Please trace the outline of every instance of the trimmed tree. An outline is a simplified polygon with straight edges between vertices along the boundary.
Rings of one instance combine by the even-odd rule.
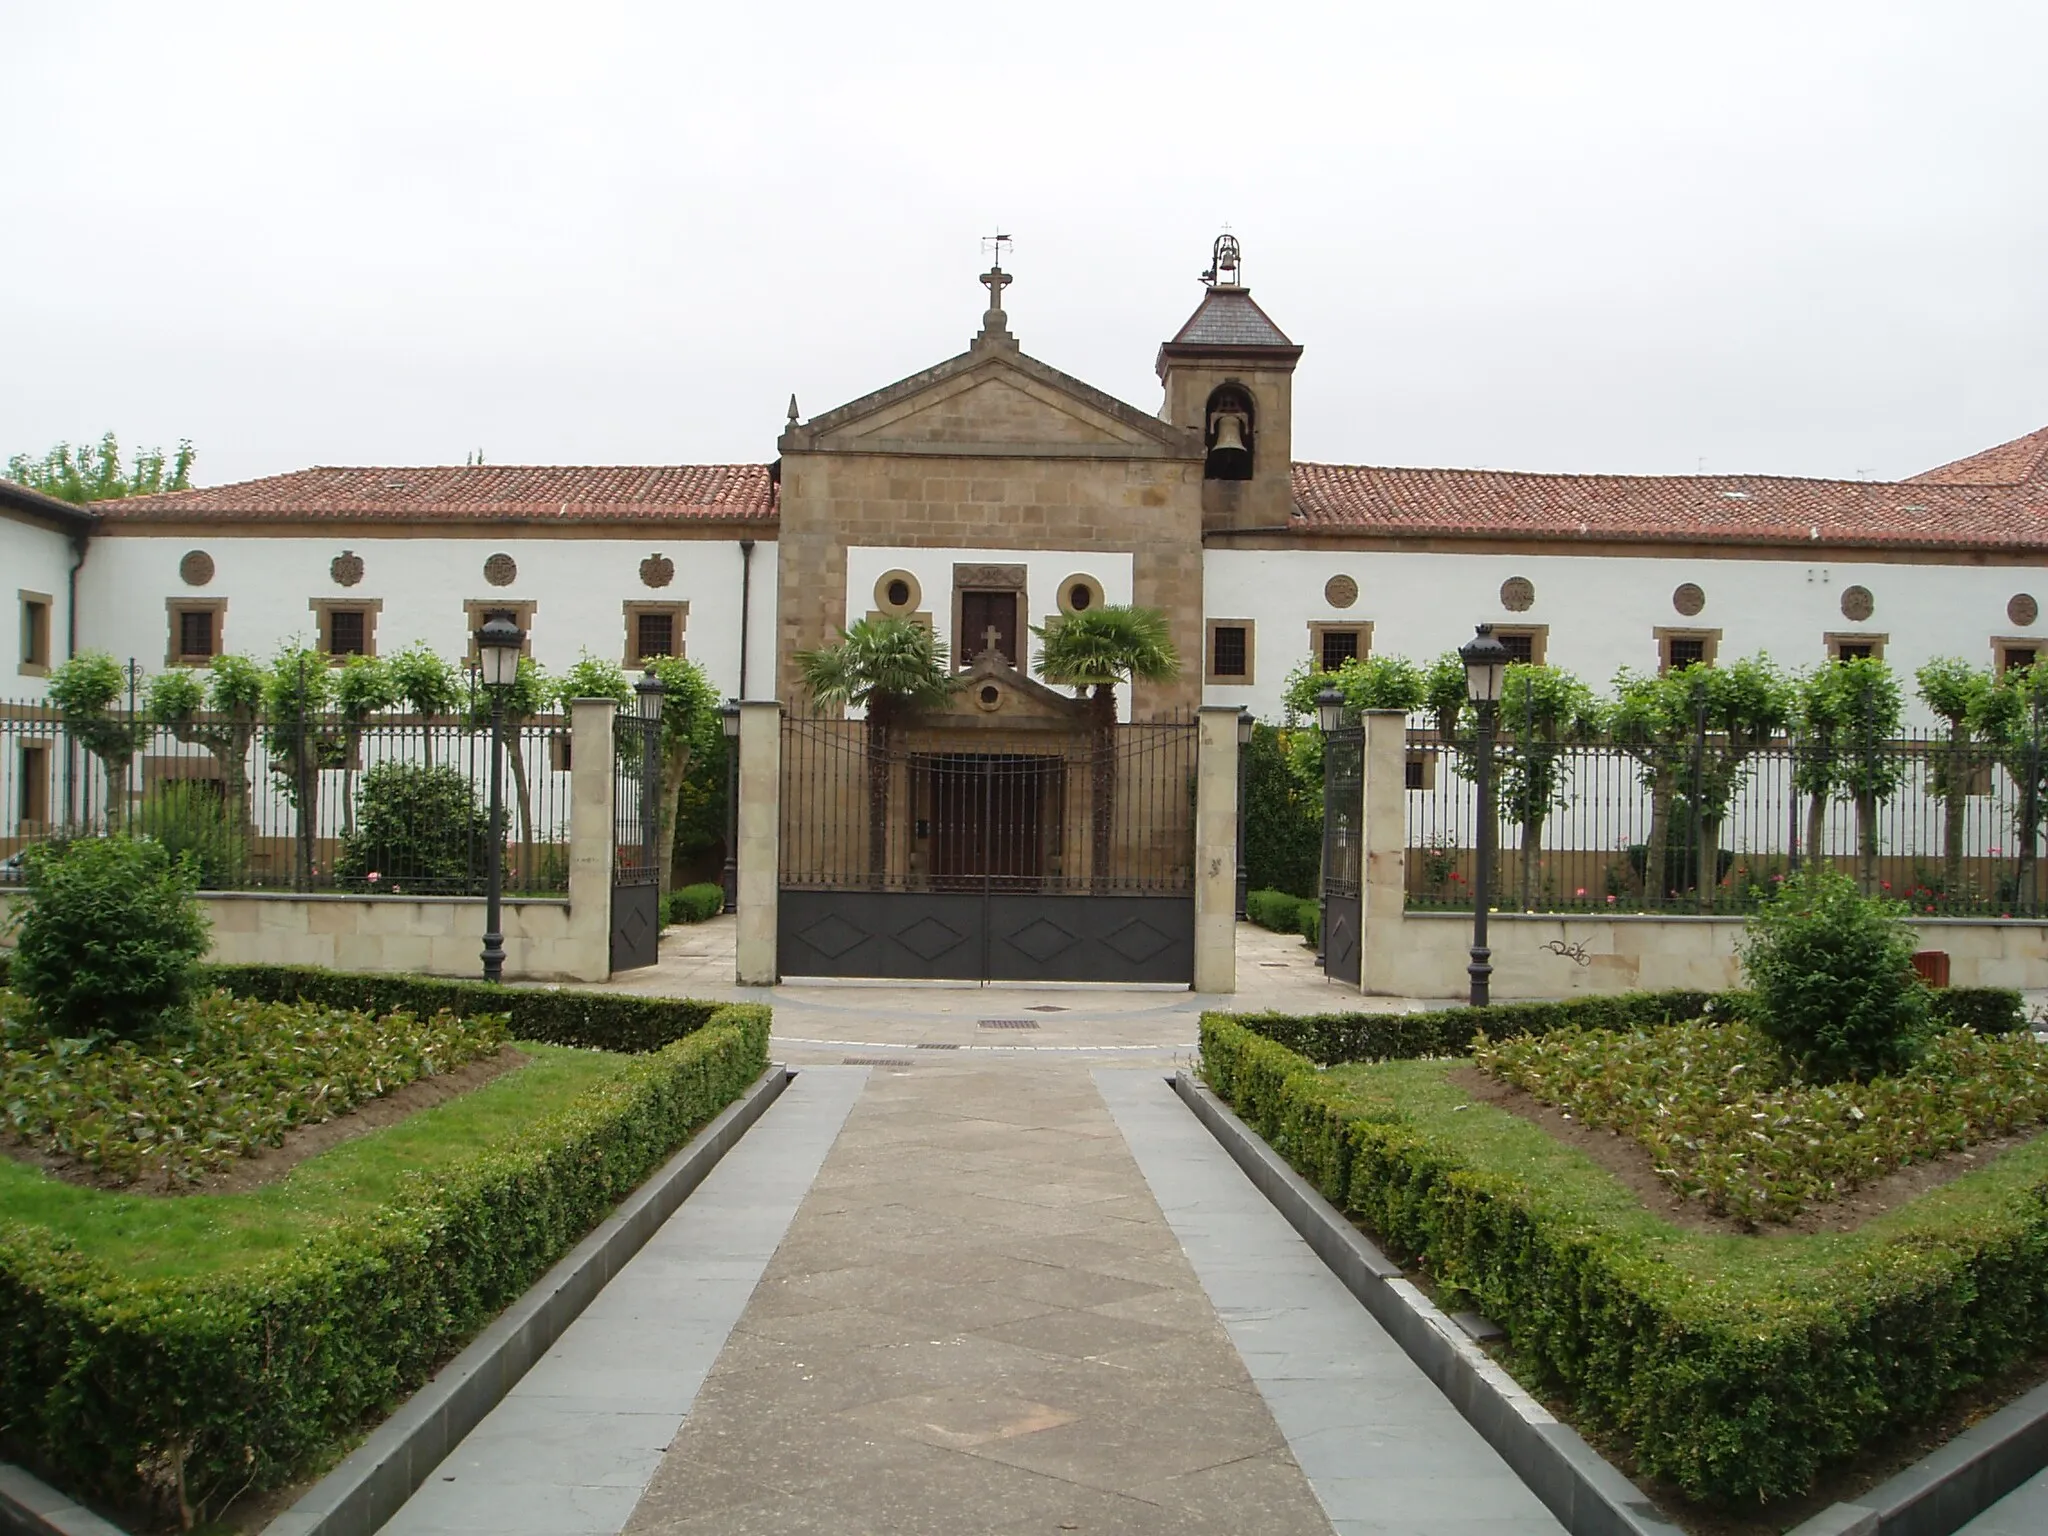
[[[840,631],[840,641],[829,647],[796,653],[795,660],[802,680],[814,703],[822,708],[855,706],[863,708],[866,718],[869,817],[868,862],[870,883],[878,888],[885,882],[887,865],[888,756],[893,731],[921,711],[943,706],[955,688],[946,647],[921,626],[898,617],[863,619]]]
[[[264,702],[265,678],[263,668],[244,656],[224,655],[215,657],[205,669],[177,668],[155,675],[149,685],[146,709],[152,722],[170,732],[177,740],[206,749],[217,765],[225,822],[243,838],[253,834],[249,760]]]
[[[1167,617],[1161,610],[1127,605],[1108,605],[1054,618],[1031,632],[1043,642],[1036,670],[1046,682],[1072,687],[1087,700],[1090,721],[1096,740],[1092,773],[1091,820],[1091,883],[1099,889],[1108,885],[1117,787],[1115,687],[1130,681],[1164,682],[1179,676],[1180,660],[1171,640]]]
[[[2016,862],[2012,890],[2014,906],[2031,913],[2039,909],[2037,846],[2048,798],[2048,740],[2048,668],[2007,669],[1980,697],[1969,719],[1992,755],[2013,780],[2017,794],[2013,812]]]
[[[1903,696],[1897,677],[1881,659],[1861,658],[1826,664],[1803,675],[1798,684],[1798,712],[1806,737],[1796,775],[1798,786],[1809,797],[1808,840],[1810,856],[1818,856],[1828,800],[1843,800],[1853,804],[1857,831],[1858,880],[1866,896],[1875,889],[1878,842],[1877,809],[1903,785],[1904,761],[1896,742],[1902,724]]]
[[[129,812],[133,757],[147,742],[153,727],[124,707],[128,676],[119,662],[103,651],[82,651],[56,668],[50,676],[48,695],[60,714],[68,737],[101,762],[107,781],[106,823],[109,830],[115,830],[117,812],[124,824]]]
[[[1600,711],[1590,688],[1566,670],[1545,665],[1513,663],[1506,670],[1501,703],[1500,770],[1498,801],[1501,817],[1521,830],[1519,900],[1524,911],[1532,907],[1537,869],[1541,861],[1543,829],[1552,810],[1565,804],[1564,788],[1570,774],[1566,747],[1592,739],[1600,727]]]
[[[1934,758],[1930,785],[1944,803],[1943,856],[1944,897],[1953,902],[1961,893],[1966,835],[1967,799],[1972,781],[1990,761],[1976,727],[1992,682],[1988,673],[1956,657],[1935,657],[1916,671],[1917,694],[1923,703],[1947,725],[1947,741]]]

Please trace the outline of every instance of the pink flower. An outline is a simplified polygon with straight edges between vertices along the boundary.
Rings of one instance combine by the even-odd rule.
[[[380,872],[374,871],[370,871],[365,877],[367,881],[373,883],[378,882],[381,878]]]
[[[1995,856],[2002,856],[2002,849],[1996,846],[1992,846],[1989,851],[1990,855]]]
[[[1586,888],[1580,887],[1575,892],[1575,897],[1585,897],[1588,893]]]
[[[1612,894],[1608,894],[1606,898],[1606,902],[1611,905],[1615,904],[1617,899],[1616,895]]]

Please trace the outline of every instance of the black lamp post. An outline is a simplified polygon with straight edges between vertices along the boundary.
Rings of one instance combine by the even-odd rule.
[[[1247,750],[1253,739],[1255,720],[1248,708],[1241,706],[1237,719],[1237,803],[1238,807],[1236,851],[1235,917],[1239,922],[1247,919],[1248,870],[1246,861],[1248,808],[1246,802]]]
[[[737,700],[729,698],[720,708],[721,724],[727,751],[725,848],[722,878],[725,913],[736,912],[737,868],[738,754],[741,711]]]
[[[1323,831],[1318,890],[1319,910],[1316,963],[1322,967],[1326,961],[1325,937],[1327,932],[1328,890],[1333,853],[1332,839],[1335,820],[1332,801],[1331,742],[1344,723],[1345,701],[1343,694],[1333,686],[1327,686],[1316,695],[1317,717],[1323,740]]]
[[[491,611],[475,636],[482,680],[491,704],[491,741],[486,930],[481,958],[485,980],[500,982],[506,954],[502,929],[502,861],[504,826],[502,751],[505,696],[516,682],[524,635],[511,611]]]
[[[1474,887],[1474,933],[1468,968],[1471,1006],[1486,1006],[1490,1001],[1491,966],[1487,932],[1496,824],[1493,785],[1493,759],[1495,716],[1511,654],[1495,635],[1490,624],[1477,625],[1474,639],[1458,651],[1466,672],[1468,697],[1475,708],[1477,728],[1477,854]]]

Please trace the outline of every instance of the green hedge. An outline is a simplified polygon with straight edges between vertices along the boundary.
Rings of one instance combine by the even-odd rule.
[[[443,1007],[461,1016],[477,1011],[509,1014],[513,1039],[626,1052],[656,1050],[702,1027],[719,1005],[702,1001],[508,985],[400,974],[362,974],[304,966],[206,965],[200,968],[202,986],[220,987],[236,995],[268,1001],[307,1001],[381,1014],[405,1008],[426,1017]]]
[[[1311,945],[1319,942],[1320,904],[1316,898],[1300,898],[1280,890],[1254,890],[1246,894],[1246,913],[1249,920],[1275,932],[1301,934]]]
[[[1931,1417],[1954,1392],[2005,1368],[2048,1341],[2048,1159],[2027,1148],[1853,1234],[1762,1240],[1694,1236],[1659,1221],[1580,1158],[1519,1121],[1494,1135],[1487,1105],[1428,1124],[1413,1090],[1368,1102],[1287,1046],[1258,1032],[1268,1021],[1208,1013],[1202,1020],[1202,1072],[1214,1088],[1307,1179],[1389,1248],[1503,1325],[1517,1372],[1538,1391],[1570,1400],[1586,1421],[1628,1440],[1645,1474],[1671,1480],[1694,1499],[1748,1505],[1809,1490],[1821,1469],[1852,1457],[1873,1439]],[[1372,1042],[1398,1055],[1418,1044],[1457,1045],[1446,1032],[1431,1041],[1382,1036]],[[1313,1044],[1367,1041],[1362,1020],[1347,1033],[1323,1032]],[[1498,1150],[1503,1136],[1522,1138],[1513,1156]],[[1422,1062],[1381,1071],[1428,1071]],[[1491,1134],[1494,1155],[1474,1151]]]
[[[133,1281],[83,1257],[45,1228],[0,1222],[0,1419],[10,1439],[76,1490],[126,1503],[165,1496],[180,1463],[192,1503],[218,1502],[244,1486],[273,1487],[305,1473],[323,1451],[382,1416],[522,1292],[696,1131],[765,1070],[770,1010],[758,1005],[724,1006],[632,1064],[624,1074],[535,1125],[515,1148],[480,1156],[430,1184],[422,1181],[372,1218],[350,1222],[262,1266],[204,1280]],[[498,998],[542,996],[505,988]]]
[[[721,885],[714,883],[700,883],[680,887],[670,892],[664,900],[663,919],[665,924],[702,922],[721,913],[724,908],[724,891]]]
[[[1751,1004],[1749,993],[1675,990],[1601,995],[1556,1002],[1510,1003],[1406,1013],[1343,1013],[1295,1015],[1270,1012],[1233,1015],[1238,1021],[1320,1065],[1466,1054],[1480,1030],[1496,1040],[1570,1027],[1623,1030],[1653,1027],[1703,1017],[1743,1018]],[[1993,988],[1951,988],[1934,991],[1931,1004],[1942,1027],[1968,1025],[1985,1034],[2010,1033],[2027,1025],[2020,992]]]

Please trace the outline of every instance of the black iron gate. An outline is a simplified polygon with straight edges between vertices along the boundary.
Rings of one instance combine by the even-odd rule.
[[[646,714],[621,713],[615,717],[614,864],[610,929],[610,968],[613,972],[656,965],[661,924],[656,814],[660,780],[659,693]]]
[[[1335,730],[1325,738],[1325,802],[1322,890],[1322,953],[1327,977],[1357,986],[1361,978],[1362,867],[1363,853],[1363,731],[1357,728]]]
[[[1192,981],[1195,727],[1180,723],[1119,725],[1112,734],[935,732],[874,733],[860,721],[788,719],[784,722],[778,959],[782,975],[1021,981]]]

